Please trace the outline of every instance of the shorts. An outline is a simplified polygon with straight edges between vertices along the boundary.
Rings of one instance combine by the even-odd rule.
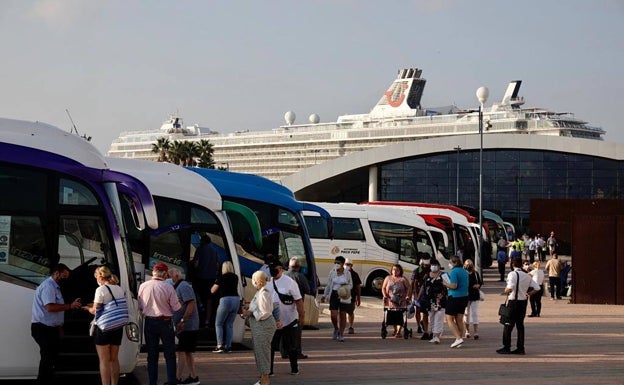
[[[342,303],[339,296],[338,297],[337,291],[332,291],[330,298],[329,305],[329,310],[337,310],[341,312],[347,312],[348,309],[350,305],[350,303]]]
[[[448,297],[446,302],[445,309],[445,314],[454,316],[459,315],[463,315],[467,306],[468,302],[468,296],[463,297]]]
[[[182,352],[192,353],[196,352],[198,335],[199,331],[197,330],[193,330],[189,331],[183,331],[178,334],[177,337],[178,338],[177,351]]]
[[[343,304],[345,310],[344,310],[347,314],[352,315],[354,312],[356,305],[355,307],[355,302],[352,302],[348,304]]]
[[[96,325],[94,335],[94,341],[95,345],[113,345],[120,346],[123,337],[124,327],[119,328],[107,331],[103,331],[98,327]]]

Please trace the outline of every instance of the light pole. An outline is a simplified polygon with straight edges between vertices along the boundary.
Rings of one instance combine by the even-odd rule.
[[[483,241],[484,237],[483,230],[482,215],[483,207],[483,182],[482,184],[483,176],[483,113],[484,103],[486,102],[489,95],[489,91],[487,87],[479,87],[476,92],[476,96],[480,104],[478,112],[479,133],[480,139],[479,162],[479,224],[481,236],[479,238],[479,258],[475,262],[477,271],[481,272],[481,262],[483,247]]]
[[[459,205],[459,155],[461,148],[459,145],[458,146],[454,148],[457,152],[456,165],[456,205]]]

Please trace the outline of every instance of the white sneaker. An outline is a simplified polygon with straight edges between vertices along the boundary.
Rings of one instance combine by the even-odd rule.
[[[455,348],[460,346],[465,341],[461,338],[457,338],[459,339],[455,339],[455,340],[450,346],[451,348]]]
[[[430,341],[429,339],[429,343],[439,344],[440,342],[439,338],[436,336],[434,336]]]

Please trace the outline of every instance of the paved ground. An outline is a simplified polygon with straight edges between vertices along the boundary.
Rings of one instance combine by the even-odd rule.
[[[488,269],[486,276],[486,300],[480,303],[480,340],[467,340],[459,350],[448,347],[453,340],[446,325],[441,345],[434,345],[420,340],[414,324],[414,338],[406,340],[393,338],[381,339],[380,333],[383,311],[379,298],[365,297],[362,306],[356,312],[356,334],[339,343],[330,339],[332,330],[326,304],[322,305],[319,330],[304,330],[303,348],[310,358],[300,361],[300,376],[290,376],[287,360],[277,359],[272,384],[434,384],[494,384],[499,385],[530,384],[624,384],[624,307],[603,305],[572,305],[567,299],[552,301],[544,297],[541,318],[526,318],[526,356],[497,355],[494,351],[501,346],[502,327],[498,322],[497,310],[504,297],[500,295],[504,283],[496,282],[496,269]],[[202,384],[254,384],[257,380],[256,369],[251,349],[224,354],[197,352],[197,369]],[[144,353],[134,374],[141,384],[148,384]],[[161,357],[159,384],[165,383],[164,362]],[[245,337],[251,338],[248,330]]]

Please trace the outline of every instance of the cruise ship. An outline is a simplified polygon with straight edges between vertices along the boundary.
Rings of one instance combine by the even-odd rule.
[[[197,125],[185,127],[180,116],[170,115],[160,129],[122,132],[112,143],[108,155],[114,157],[157,160],[159,154],[152,152],[152,146],[160,138],[166,137],[171,142],[209,140],[213,145],[215,166],[233,171],[255,174],[277,181],[286,176],[319,163],[361,151],[393,143],[445,136],[474,134],[479,132],[479,110],[461,109],[453,105],[433,108],[421,107],[421,100],[426,82],[419,68],[400,69],[396,78],[368,114],[342,115],[335,122],[321,123],[317,114],[312,114],[307,124],[294,124],[295,115],[291,110],[285,114],[285,124],[271,130],[259,131],[238,131],[234,133],[222,134]],[[501,101],[490,106],[483,106],[483,134],[504,133],[563,136],[598,140],[602,140],[605,132],[602,128],[591,126],[567,112],[556,112],[541,108],[524,108],[524,98],[519,96],[521,79],[510,82]]]

